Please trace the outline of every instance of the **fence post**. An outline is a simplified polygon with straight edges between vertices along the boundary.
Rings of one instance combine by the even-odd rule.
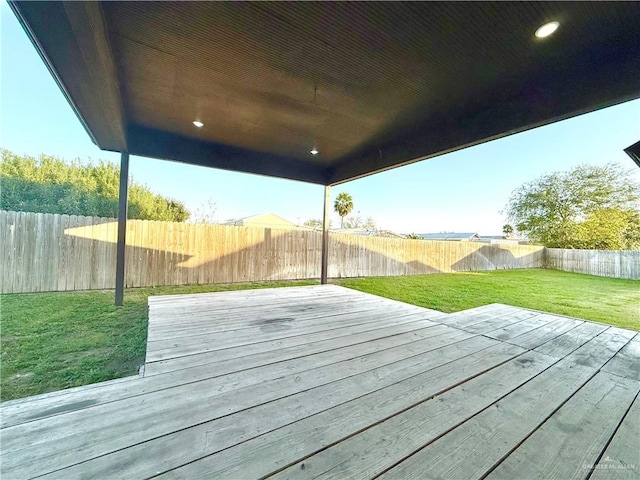
[[[324,202],[323,225],[322,241],[321,272],[321,284],[327,284],[328,274],[328,253],[329,231],[330,200],[330,186],[324,186]]]
[[[128,188],[129,152],[121,152],[121,158],[119,192],[118,223],[117,249],[116,266],[115,299],[115,306],[122,306],[124,298],[125,274],[126,227],[127,222]]]

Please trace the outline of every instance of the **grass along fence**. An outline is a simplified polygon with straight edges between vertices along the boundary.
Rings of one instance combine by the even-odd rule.
[[[129,220],[127,226],[126,287],[249,282],[319,278],[322,236],[319,232],[304,230],[281,230],[215,225]],[[6,293],[108,289],[114,288],[116,255],[117,221],[112,219],[34,213],[0,211],[0,260],[2,267],[0,291]],[[433,273],[542,267],[544,262],[543,247],[481,244],[472,242],[440,242],[331,234],[329,249],[329,276],[334,278],[347,277],[415,275]]]

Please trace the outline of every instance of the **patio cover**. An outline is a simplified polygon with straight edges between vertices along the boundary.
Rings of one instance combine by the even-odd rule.
[[[239,2],[12,2],[11,6],[94,142],[102,149],[193,164],[330,185],[430,157],[640,97],[640,9],[636,2],[429,2],[421,3]],[[556,34],[539,40],[533,32],[549,20],[561,23]],[[197,120],[205,125],[200,129],[192,124]]]

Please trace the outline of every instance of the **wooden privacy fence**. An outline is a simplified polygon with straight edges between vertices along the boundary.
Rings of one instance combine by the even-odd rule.
[[[616,250],[575,250],[546,248],[545,251],[547,267],[571,272],[610,277],[630,279],[640,279],[640,251]]]
[[[275,230],[262,228],[130,220],[127,227],[126,282],[127,287],[304,279],[319,278],[322,234],[318,232],[303,230]],[[115,219],[0,211],[0,231],[3,293],[100,289],[114,288],[115,276],[117,224]],[[493,245],[465,242],[438,242],[331,234],[329,248],[329,277],[416,275],[428,273],[540,267],[543,263],[543,247]]]

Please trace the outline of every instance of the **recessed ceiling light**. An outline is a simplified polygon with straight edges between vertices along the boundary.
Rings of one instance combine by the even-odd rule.
[[[538,38],[544,38],[549,36],[553,34],[557,30],[559,26],[559,22],[555,21],[554,22],[550,22],[543,25],[536,30],[535,35]]]
[[[194,126],[196,126],[197,128],[201,128],[205,125],[200,121],[197,120],[192,122]]]
[[[309,152],[313,155],[317,155],[319,152],[315,147]]]

